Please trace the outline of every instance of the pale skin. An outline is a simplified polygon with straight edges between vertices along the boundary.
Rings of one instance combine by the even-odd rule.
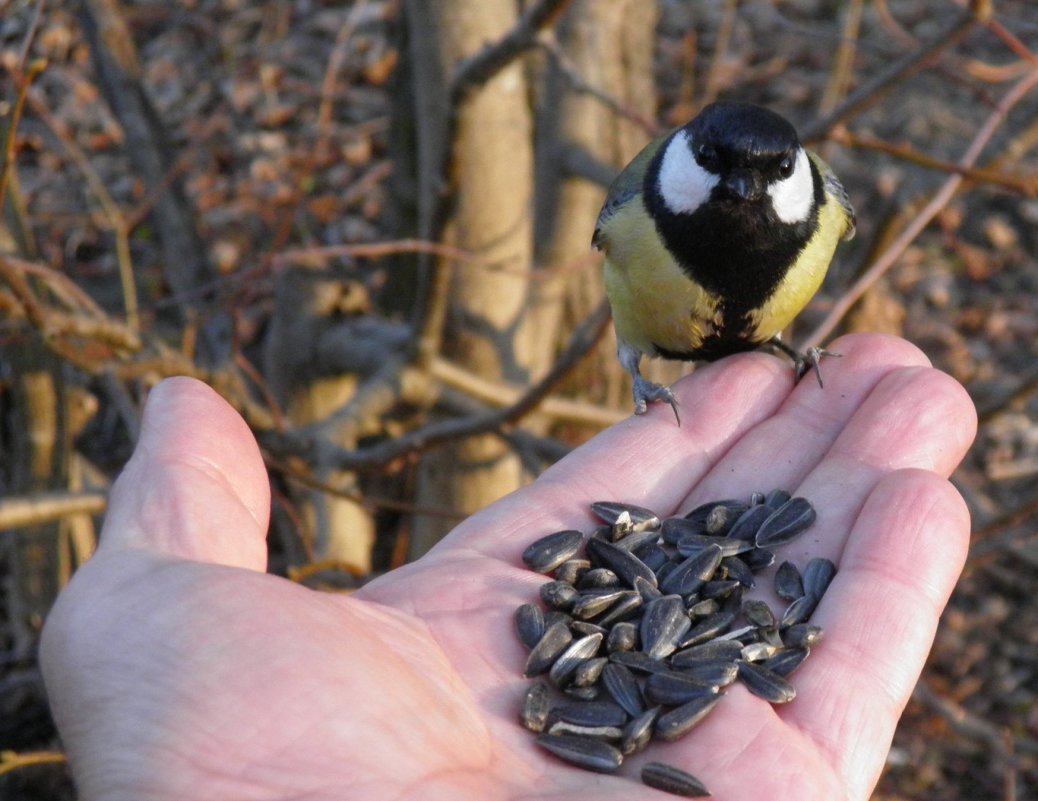
[[[673,799],[635,783],[644,754],[610,777],[571,768],[543,752],[517,723],[525,651],[513,634],[514,607],[533,599],[543,578],[522,568],[519,554],[535,538],[562,528],[591,529],[590,501],[620,499],[668,513],[685,511],[702,502],[781,487],[808,497],[820,512],[814,528],[780,554],[801,565],[815,554],[836,560],[840,571],[812,620],[826,628],[826,638],[792,679],[799,696],[775,709],[737,685],[699,727],[678,743],[654,743],[649,755],[692,771],[723,801],[867,799],[879,776],[895,726],[930,649],[938,619],[963,565],[970,530],[966,505],[946,479],[973,441],[976,415],[965,391],[901,339],[858,334],[831,344],[844,358],[825,361],[825,389],[808,379],[794,386],[788,362],[763,353],[742,354],[702,368],[673,387],[683,413],[680,428],[665,404],[613,427],[549,470],[531,485],[466,520],[430,555],[349,595],[322,594],[264,573],[269,496],[266,473],[251,434],[239,417],[207,387],[189,379],[167,380],[151,393],[138,448],[113,492],[99,551],[63,593],[45,628],[41,656],[46,684],[82,799],[150,801],[160,799],[323,799],[483,801],[498,799]]]

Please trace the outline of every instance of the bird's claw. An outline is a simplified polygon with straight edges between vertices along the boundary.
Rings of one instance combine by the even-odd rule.
[[[649,381],[639,376],[634,381],[634,391],[635,415],[641,415],[647,412],[649,403],[664,402],[670,405],[674,413],[679,427],[681,423],[677,402],[670,388]]]
[[[797,382],[804,377],[809,370],[813,369],[820,387],[824,387],[820,367],[820,361],[823,356],[840,358],[842,354],[830,351],[820,347],[811,347],[803,354],[797,354],[794,358]]]

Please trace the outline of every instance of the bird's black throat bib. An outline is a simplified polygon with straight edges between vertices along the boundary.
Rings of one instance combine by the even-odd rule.
[[[754,336],[750,316],[771,297],[817,229],[819,212],[825,201],[822,179],[815,165],[810,163],[814,189],[814,201],[808,218],[795,224],[779,220],[766,194],[760,201],[741,201],[725,198],[717,187],[711,198],[692,214],[673,213],[665,205],[656,185],[644,187],[644,199],[658,231],[669,252],[687,275],[719,299],[721,326],[695,354],[675,354],[661,351],[660,355],[670,358],[710,359],[753,348],[761,341]]]

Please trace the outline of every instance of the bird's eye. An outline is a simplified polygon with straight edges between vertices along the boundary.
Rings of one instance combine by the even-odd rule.
[[[794,173],[795,162],[792,156],[787,156],[779,163],[779,172],[782,178],[788,178]]]
[[[716,165],[717,161],[717,155],[715,150],[710,144],[700,144],[696,150],[696,161],[702,166],[707,168]]]

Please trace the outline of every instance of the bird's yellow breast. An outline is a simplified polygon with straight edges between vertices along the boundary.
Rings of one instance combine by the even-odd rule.
[[[655,353],[657,346],[676,352],[687,352],[698,348],[704,337],[712,332],[717,303],[713,296],[687,276],[662,244],[653,222],[639,195],[631,199],[622,213],[614,215],[604,225],[602,231],[606,256],[604,267],[605,288],[611,306],[618,337],[646,353]]]
[[[775,291],[754,316],[755,341],[760,342],[766,341],[789,325],[817,292],[826,274],[838,244],[847,229],[847,216],[840,204],[827,195],[824,205],[819,209],[818,228]]]

